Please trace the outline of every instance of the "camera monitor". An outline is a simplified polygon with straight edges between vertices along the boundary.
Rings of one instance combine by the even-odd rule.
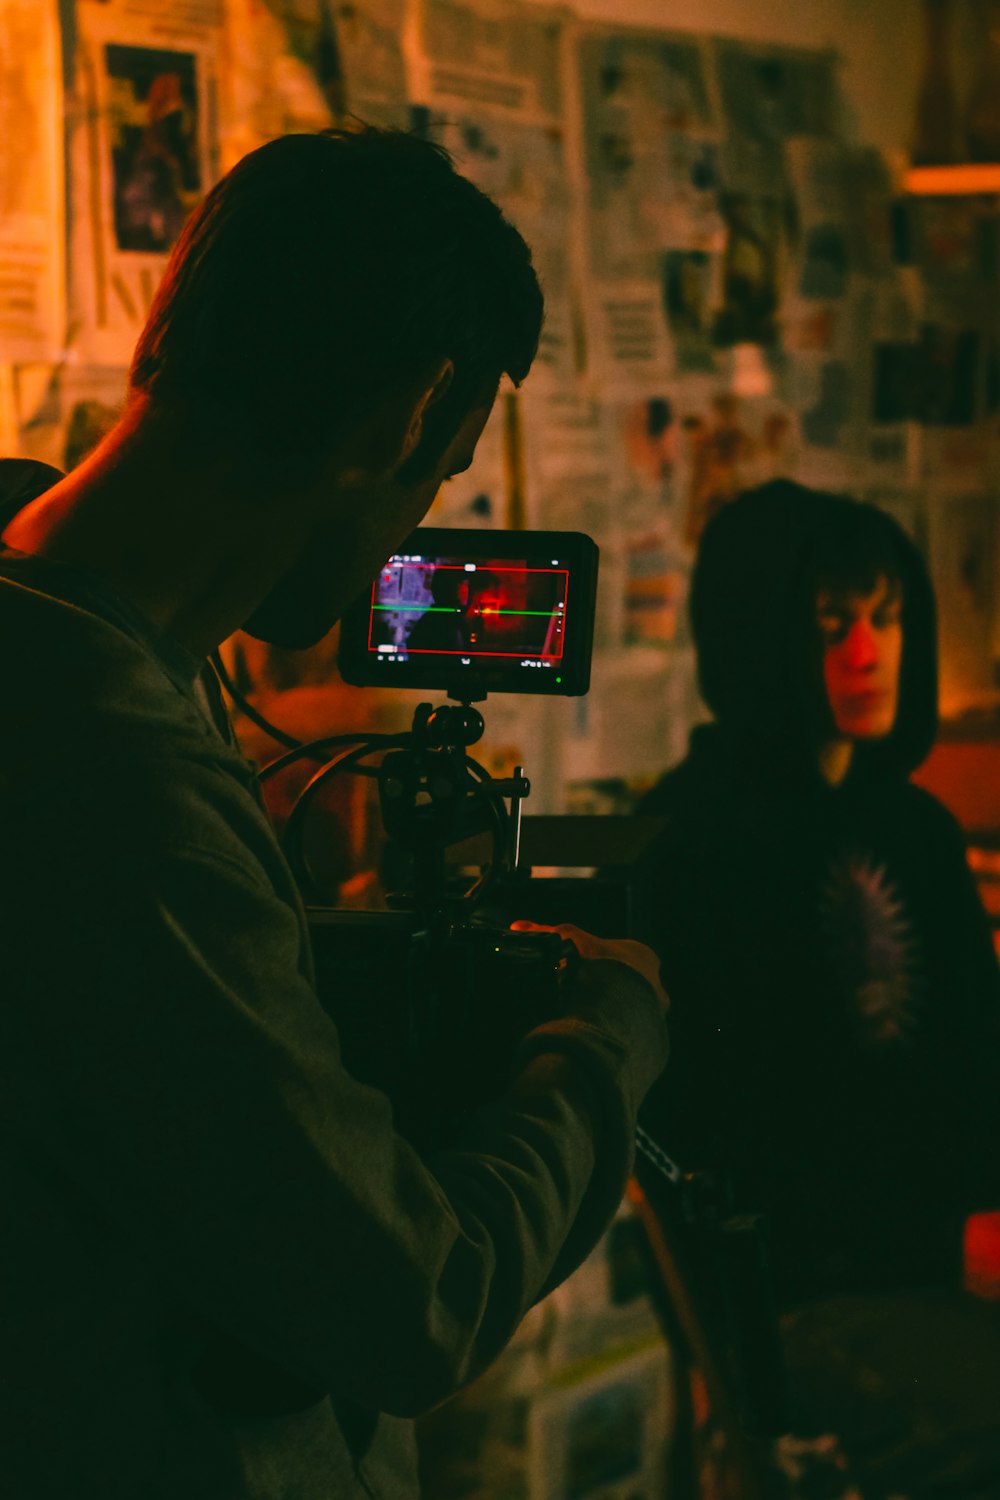
[[[479,696],[486,691],[583,695],[589,685],[599,549],[590,537],[574,532],[514,531],[419,527],[384,564],[368,592],[343,616],[339,662],[347,683],[447,690],[455,696]]]

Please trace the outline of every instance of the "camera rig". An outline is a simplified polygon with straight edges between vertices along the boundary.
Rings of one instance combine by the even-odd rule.
[[[391,894],[389,905],[410,909],[429,924],[474,909],[499,874],[518,869],[522,802],[531,786],[519,765],[510,778],[494,778],[466,752],[484,734],[484,720],[470,696],[462,699],[435,707],[425,701],[416,707],[410,731],[394,735],[378,734],[339,735],[295,747],[265,767],[259,777],[263,781],[281,771],[294,760],[333,749],[340,750],[318,769],[297,797],[282,835],[284,850],[307,898],[320,901],[322,894],[308,863],[303,837],[307,815],[317,793],[336,776],[351,772],[377,780],[381,819],[388,838],[411,855],[413,867],[412,891]],[[491,856],[477,883],[462,893],[448,887],[444,852],[454,843],[487,830],[491,835]],[[376,768],[367,763],[375,754],[383,757]]]
[[[337,1021],[346,1064],[362,1080],[378,1086],[393,1099],[399,1127],[423,1148],[444,1143],[463,1116],[503,1088],[519,1038],[563,1009],[562,986],[577,961],[576,949],[555,932],[517,932],[490,919],[484,903],[500,881],[519,881],[521,810],[531,786],[520,765],[507,778],[494,777],[468,753],[485,731],[479,707],[486,693],[465,681],[461,697],[439,705],[418,703],[410,730],[396,734],[359,733],[294,744],[258,773],[263,783],[303,757],[322,761],[293,803],[283,831],[282,844],[306,900],[321,1000]],[[388,911],[360,912],[333,908],[309,866],[303,833],[319,790],[344,773],[375,780],[384,832],[408,869],[405,888],[387,893]],[[448,874],[447,851],[453,844],[487,834],[490,854],[474,881]]]

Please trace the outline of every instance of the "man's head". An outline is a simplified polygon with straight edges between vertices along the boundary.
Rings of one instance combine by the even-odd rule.
[[[866,762],[912,769],[927,753],[936,725],[936,658],[933,596],[919,552],[894,520],[876,507],[779,479],[741,496],[712,519],[703,536],[693,578],[691,608],[703,695],[718,719],[744,743],[760,745],[777,762],[816,766],[816,756],[834,742],[863,747]]]
[[[532,364],[540,332],[543,301],[527,245],[495,204],[455,171],[442,149],[401,132],[366,129],[280,137],[246,156],[209,194],[182,232],[136,349],[130,373],[131,395],[172,418],[195,454],[243,456],[249,503],[273,504],[278,526],[282,497],[311,488],[317,496],[316,527],[307,550],[245,623],[251,632],[279,644],[302,647],[320,638],[402,537],[423,518],[441,480],[468,465],[503,375],[519,384]]]
[[[543,301],[527,245],[495,204],[455,171],[442,149],[402,132],[367,129],[280,137],[246,156],[211,190],[180,236],[133,357],[129,385],[227,443],[234,437],[280,468],[333,450],[342,434],[358,429],[378,403],[395,395],[405,401],[426,382],[437,386],[403,477],[415,482],[428,476],[470,412],[491,402],[502,374],[521,382],[537,350]]]

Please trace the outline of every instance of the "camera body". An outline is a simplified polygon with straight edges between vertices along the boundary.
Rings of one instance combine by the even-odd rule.
[[[485,1102],[503,1093],[519,1041],[535,1027],[563,1012],[565,986],[575,966],[575,950],[555,933],[518,933],[475,920],[422,924],[413,912],[354,913],[325,908],[308,909],[320,998],[337,1023],[345,1065],[357,1079],[380,1089],[392,1100],[397,1128],[422,1151],[447,1144],[457,1124]]]

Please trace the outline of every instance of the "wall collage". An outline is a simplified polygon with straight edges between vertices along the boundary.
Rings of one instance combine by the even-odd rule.
[[[689,729],[701,716],[685,600],[697,540],[708,517],[742,489],[782,474],[888,507],[928,550],[941,603],[944,713],[994,709],[996,502],[989,488],[1000,443],[996,294],[1000,256],[995,199],[904,199],[898,163],[851,137],[835,53],[580,21],[569,8],[491,0],[0,0],[0,450],[71,467],[92,447],[120,407],[129,353],[182,220],[221,172],[270,136],[356,119],[417,129],[448,147],[461,170],[497,199],[531,244],[548,303],[540,357],[523,389],[500,400],[472,469],[446,486],[428,518],[437,524],[584,529],[603,553],[592,693],[580,701],[490,700],[485,761],[495,771],[521,760],[533,774],[533,812],[626,811],[637,793],[684,752]],[[330,681],[330,651],[298,665],[248,658],[263,695]],[[344,711],[391,719],[400,709],[331,691],[322,730]]]

